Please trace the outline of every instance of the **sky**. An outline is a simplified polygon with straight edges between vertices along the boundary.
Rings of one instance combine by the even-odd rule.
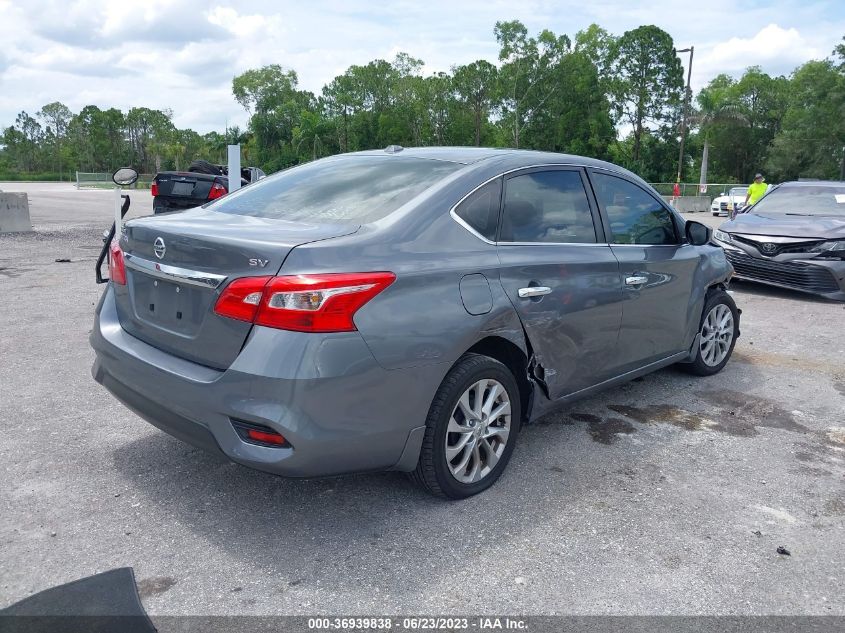
[[[692,84],[696,90],[722,71],[738,77],[747,66],[758,65],[771,75],[787,74],[804,61],[828,57],[845,34],[845,2],[801,0],[755,1],[626,0],[562,1],[441,0],[409,1],[309,0],[293,2],[166,0],[26,0],[0,0],[0,128],[11,125],[21,109],[33,114],[45,104],[59,100],[76,112],[88,104],[125,110],[135,106],[172,110],[174,124],[203,133],[235,125],[245,127],[248,116],[231,95],[231,79],[245,70],[275,63],[297,71],[301,88],[320,94],[321,87],[352,64],[364,64],[376,58],[391,59],[402,50],[425,61],[424,72],[448,71],[452,65],[483,59],[496,63],[498,50],[492,28],[498,20],[521,19],[532,35],[545,28],[571,37],[594,22],[617,35],[643,24],[655,24],[672,34],[677,48],[695,47]]]

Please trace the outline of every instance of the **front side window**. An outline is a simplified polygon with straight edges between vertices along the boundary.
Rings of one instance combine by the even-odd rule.
[[[591,177],[593,181],[597,198],[605,210],[610,224],[612,243],[619,244],[663,245],[677,245],[678,241],[674,222],[670,212],[663,207],[655,198],[633,183],[618,177],[602,173],[593,173]]]
[[[512,177],[506,181],[504,205],[499,242],[576,243],[596,243],[596,233],[585,188],[579,171],[571,170],[549,170],[529,173]]]
[[[490,241],[494,241],[497,228],[501,194],[501,178],[497,178],[481,187],[471,194],[455,208],[455,213],[475,231]]]
[[[209,206],[216,212],[300,222],[344,222],[369,223],[385,217],[415,197],[464,166],[454,162],[389,156],[349,156],[323,159],[281,172],[219,199]]]

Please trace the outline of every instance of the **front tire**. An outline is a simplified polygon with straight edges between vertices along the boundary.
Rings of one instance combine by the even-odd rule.
[[[496,359],[476,354],[467,354],[460,359],[445,377],[434,397],[426,422],[426,430],[417,469],[410,475],[416,483],[434,495],[455,499],[465,498],[479,493],[491,486],[502,474],[512,454],[520,424],[521,414],[518,386],[510,370]]]
[[[687,372],[700,376],[707,376],[715,374],[722,370],[730,358],[739,334],[739,312],[733,299],[726,291],[720,289],[709,292],[705,303],[700,324],[699,338],[693,362],[681,365]]]

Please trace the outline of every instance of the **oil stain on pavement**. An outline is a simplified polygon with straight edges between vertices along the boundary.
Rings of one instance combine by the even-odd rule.
[[[573,412],[564,417],[564,423],[586,422],[588,433],[594,441],[608,445],[613,443],[622,435],[629,435],[636,432],[636,427],[623,418],[627,418],[641,424],[666,424],[690,431],[710,430],[727,434],[736,437],[752,437],[758,435],[758,428],[778,429],[801,434],[811,433],[810,429],[799,423],[792,412],[787,411],[770,399],[730,390],[700,392],[695,394],[712,407],[712,413],[706,415],[668,404],[656,404],[637,406],[622,404],[610,404],[606,407],[621,417],[604,417],[591,413]]]
[[[164,593],[173,587],[177,582],[174,578],[167,576],[161,576],[157,577],[153,577],[142,580],[138,583],[138,591],[141,598],[145,598]]]
[[[569,417],[574,420],[587,423],[588,427],[588,432],[594,441],[604,444],[610,444],[617,440],[620,434],[631,434],[636,432],[636,428],[627,421],[617,418],[608,418],[604,419],[596,415],[584,413],[572,413]]]

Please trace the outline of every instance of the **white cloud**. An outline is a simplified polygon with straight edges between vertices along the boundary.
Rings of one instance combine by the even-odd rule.
[[[771,74],[785,74],[790,72],[801,63],[810,59],[826,57],[830,50],[820,49],[813,45],[795,28],[783,28],[773,23],[764,27],[751,37],[732,37],[726,41],[715,44],[702,56],[701,68],[704,75],[722,73],[735,74],[750,66],[758,65]]]
[[[572,36],[594,21],[615,34],[650,22],[670,32],[680,48],[695,44],[694,87],[700,87],[720,71],[739,75],[746,66],[758,64],[771,74],[787,73],[805,60],[827,56],[845,31],[845,4],[831,0],[768,0],[736,9],[735,0],[711,0],[705,4],[673,0],[653,0],[647,4],[618,0],[587,3],[570,0],[525,0],[519,4],[503,0],[400,0],[376,5],[362,0],[291,0],[260,4],[246,0],[122,0],[118,3],[105,0],[0,0],[0,123],[0,127],[11,124],[20,109],[32,113],[48,102],[60,100],[76,111],[89,104],[126,110],[134,105],[173,110],[175,124],[203,132],[230,124],[245,125],[247,116],[230,95],[233,75],[272,62],[298,71],[301,88],[316,92],[352,64],[364,64],[375,58],[391,59],[400,50],[425,61],[425,72],[448,71],[451,66],[483,58],[495,63],[498,49],[492,30],[496,20],[522,19],[532,33],[544,28]]]

